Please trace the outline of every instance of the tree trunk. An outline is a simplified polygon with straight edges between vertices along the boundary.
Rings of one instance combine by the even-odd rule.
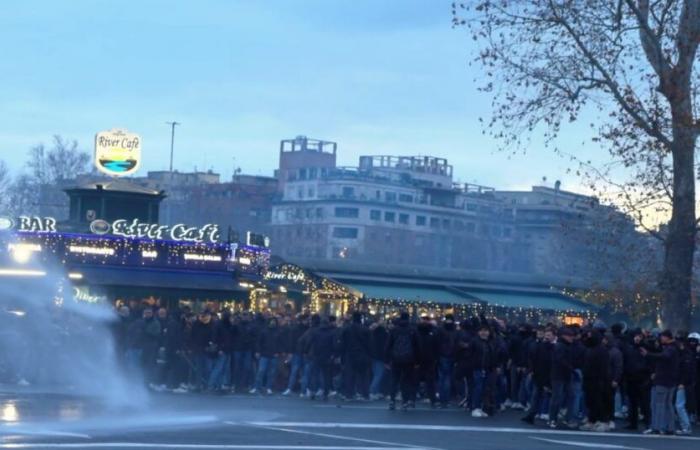
[[[696,138],[693,129],[687,125],[688,114],[674,115],[674,140],[671,146],[674,170],[673,175],[673,193],[672,216],[668,226],[665,257],[660,286],[663,292],[662,315],[662,326],[676,330],[688,330],[690,323],[691,299],[691,290],[696,231],[694,154]]]

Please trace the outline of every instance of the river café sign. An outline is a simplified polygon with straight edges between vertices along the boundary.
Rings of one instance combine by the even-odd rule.
[[[129,175],[137,171],[141,162],[141,138],[136,134],[123,129],[111,129],[113,130],[98,132],[95,137],[95,164],[98,170],[108,175],[119,177]]]
[[[200,243],[215,243],[219,241],[220,235],[219,226],[215,224],[207,224],[201,227],[188,226],[184,224],[178,224],[170,226],[166,225],[144,223],[136,219],[130,220],[120,219],[110,223],[101,219],[93,221],[90,225],[90,229],[93,233],[102,235],[109,233],[113,235],[122,236],[130,238],[138,238],[159,239]]]

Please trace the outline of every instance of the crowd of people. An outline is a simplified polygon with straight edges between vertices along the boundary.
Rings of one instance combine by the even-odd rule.
[[[134,311],[122,305],[115,331],[119,354],[128,369],[142,372],[151,389],[178,392],[242,393],[295,395],[310,399],[347,401],[352,399],[387,400],[389,409],[411,409],[420,400],[435,408],[462,407],[474,417],[485,418],[508,409],[524,410],[522,420],[533,425],[537,419],[551,428],[564,427],[602,432],[615,429],[615,419],[627,419],[626,428],[653,434],[689,434],[697,416],[700,399],[697,378],[700,361],[699,334],[656,330],[629,329],[623,324],[606,325],[600,320],[581,326],[507,324],[500,320],[477,317],[457,322],[451,314],[438,319],[426,316],[413,321],[406,312],[389,321],[373,320],[359,311],[342,318],[314,315],[281,316],[270,314],[169,312],[163,308]]]

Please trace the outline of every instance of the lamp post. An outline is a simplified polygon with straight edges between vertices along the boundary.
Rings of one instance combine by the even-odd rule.
[[[171,133],[170,154],[169,175],[168,192],[172,191],[173,181],[173,169],[174,149],[174,145],[175,127],[181,124],[177,121],[174,121],[165,123],[171,126]],[[172,202],[174,199],[171,195],[167,210],[167,223],[170,224],[171,218]]]

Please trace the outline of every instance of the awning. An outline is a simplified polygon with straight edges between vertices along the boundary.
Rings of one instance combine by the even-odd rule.
[[[233,273],[229,272],[197,271],[174,270],[170,271],[144,268],[98,267],[79,267],[70,271],[81,274],[80,284],[124,287],[142,287],[191,290],[214,291],[243,291]]]
[[[464,291],[468,294],[493,306],[498,306],[510,308],[525,308],[561,311],[585,312],[595,308],[591,305],[587,305],[577,299],[558,294],[549,295],[545,294],[515,293],[479,291]]]
[[[350,283],[345,285],[363,295],[368,299],[392,301],[404,301],[420,303],[463,304],[473,304],[479,302],[467,294],[461,295],[446,289],[428,287],[406,286],[354,283]]]

